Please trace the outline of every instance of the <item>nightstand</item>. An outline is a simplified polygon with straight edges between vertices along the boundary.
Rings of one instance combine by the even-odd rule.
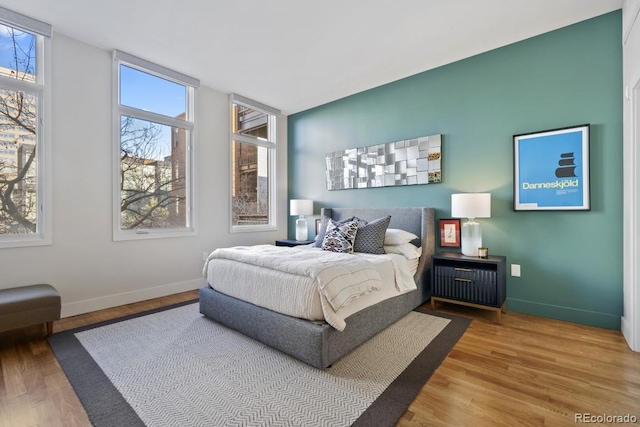
[[[299,241],[291,239],[287,239],[283,240],[276,240],[275,243],[276,246],[281,246],[292,247],[310,244],[314,242],[313,240],[303,241]]]
[[[506,256],[491,256],[484,258],[466,256],[459,253],[443,252],[432,256],[431,272],[432,286],[431,308],[435,309],[435,301],[441,301],[494,311],[496,312],[496,323],[501,323],[501,313],[506,313]]]

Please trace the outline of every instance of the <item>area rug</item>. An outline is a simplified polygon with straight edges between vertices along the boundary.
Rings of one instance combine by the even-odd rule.
[[[319,370],[204,317],[199,312],[197,303],[187,303],[55,334],[49,338],[49,343],[93,424],[98,427],[126,426],[392,426],[398,421],[423,386],[465,331],[471,320],[422,309],[412,312],[325,370]]]

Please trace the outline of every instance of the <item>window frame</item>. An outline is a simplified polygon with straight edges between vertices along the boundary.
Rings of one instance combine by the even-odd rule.
[[[48,24],[4,8],[0,6],[0,23],[13,28],[30,33],[36,37],[36,82],[28,83],[0,75],[0,82],[2,86],[9,90],[21,91],[37,97],[36,170],[37,177],[36,181],[37,189],[38,210],[36,220],[36,233],[13,234],[7,235],[0,234],[0,248],[10,248],[52,245],[52,226],[53,222],[51,209],[52,181],[52,166],[50,140],[51,142],[51,114],[51,47],[52,27]]]
[[[196,79],[118,50],[113,50],[112,118],[113,126],[112,130],[113,150],[113,241],[121,241],[192,236],[197,235],[195,185],[195,151],[196,131],[195,109],[197,92],[200,82]],[[185,166],[186,222],[185,227],[176,228],[136,229],[122,229],[121,224],[121,192],[120,188],[121,156],[121,116],[125,116],[168,126],[172,128],[180,128],[189,131],[186,146]],[[120,69],[121,65],[185,86],[186,91],[185,120],[127,106],[120,103]]]
[[[277,230],[277,187],[276,183],[278,147],[277,142],[277,119],[282,113],[278,110],[237,94],[230,94],[229,99],[229,130],[230,138],[229,145],[230,149],[229,160],[230,168],[229,219],[230,233],[236,233],[270,231]],[[269,212],[268,216],[270,221],[267,224],[255,225],[233,225],[233,199],[235,167],[233,163],[234,159],[234,141],[260,146],[268,149],[268,181],[269,201],[268,206]],[[268,139],[265,140],[247,135],[237,134],[233,132],[234,111],[233,107],[235,103],[269,115],[268,116]]]

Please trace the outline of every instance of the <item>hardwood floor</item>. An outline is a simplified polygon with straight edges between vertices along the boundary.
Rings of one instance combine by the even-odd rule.
[[[640,421],[640,354],[630,351],[620,332],[585,326],[516,313],[504,314],[502,325],[494,324],[494,313],[476,309],[439,303],[437,309],[473,318],[472,324],[414,401],[398,423],[399,427],[434,426],[511,426],[520,425],[543,426],[575,425],[576,414],[589,414],[593,416],[636,416]],[[85,412],[43,336],[43,327],[0,333],[0,427],[45,426],[91,426]],[[193,291],[64,319],[55,323],[53,333],[197,298],[197,291]]]
[[[503,325],[494,324],[494,313],[458,306],[437,305],[444,311],[475,318],[470,327],[422,390],[398,425],[403,427],[416,426],[514,426],[518,425],[547,426],[575,425],[577,414],[606,415],[634,415],[640,420],[640,354],[630,350],[620,332],[516,313],[508,313],[502,317]]]

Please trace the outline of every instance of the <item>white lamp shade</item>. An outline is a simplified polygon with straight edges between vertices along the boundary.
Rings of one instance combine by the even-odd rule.
[[[451,216],[455,218],[487,218],[491,217],[491,197],[490,193],[463,193],[461,194],[452,194],[451,199]]]
[[[313,215],[313,201],[304,199],[291,199],[290,202],[290,215]]]

